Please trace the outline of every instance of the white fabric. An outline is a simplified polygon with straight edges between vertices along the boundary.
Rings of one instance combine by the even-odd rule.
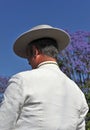
[[[0,107],[0,130],[85,130],[85,117],[87,113],[88,109],[88,107],[84,95],[76,84],[71,80],[64,74],[63,74],[59,68],[56,64],[42,64],[36,69],[29,71],[22,72],[15,75],[9,80],[8,86],[5,92],[4,99]]]

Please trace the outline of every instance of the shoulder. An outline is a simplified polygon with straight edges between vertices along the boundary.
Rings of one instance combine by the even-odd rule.
[[[11,76],[10,80],[15,79],[23,80],[29,78],[31,79],[32,77],[36,77],[36,76],[41,74],[39,70],[40,69],[32,69],[34,70],[29,70],[20,72],[15,74]]]

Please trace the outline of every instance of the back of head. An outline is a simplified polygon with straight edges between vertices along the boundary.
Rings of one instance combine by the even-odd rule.
[[[32,56],[33,56],[33,50],[32,46],[35,46],[38,50],[38,51],[44,55],[57,59],[58,51],[58,47],[57,43],[54,39],[50,38],[41,38],[36,40],[35,40],[31,42],[28,46],[29,49]]]

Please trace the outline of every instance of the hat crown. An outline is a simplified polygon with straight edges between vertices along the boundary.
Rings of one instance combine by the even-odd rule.
[[[41,29],[50,28],[54,28],[52,26],[44,24],[45,25],[39,25],[32,28],[31,31]]]

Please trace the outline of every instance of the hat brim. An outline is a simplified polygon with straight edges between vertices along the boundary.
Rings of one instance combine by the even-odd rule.
[[[58,50],[61,51],[69,44],[70,40],[70,35],[69,37],[68,33],[61,29],[55,28],[41,28],[43,29],[31,30],[30,30],[26,32],[19,37],[17,39],[14,44],[13,49],[15,53],[19,56],[23,58],[27,58],[26,51],[27,45],[34,40],[41,38],[48,37],[48,38],[52,38],[56,40],[58,45]]]

